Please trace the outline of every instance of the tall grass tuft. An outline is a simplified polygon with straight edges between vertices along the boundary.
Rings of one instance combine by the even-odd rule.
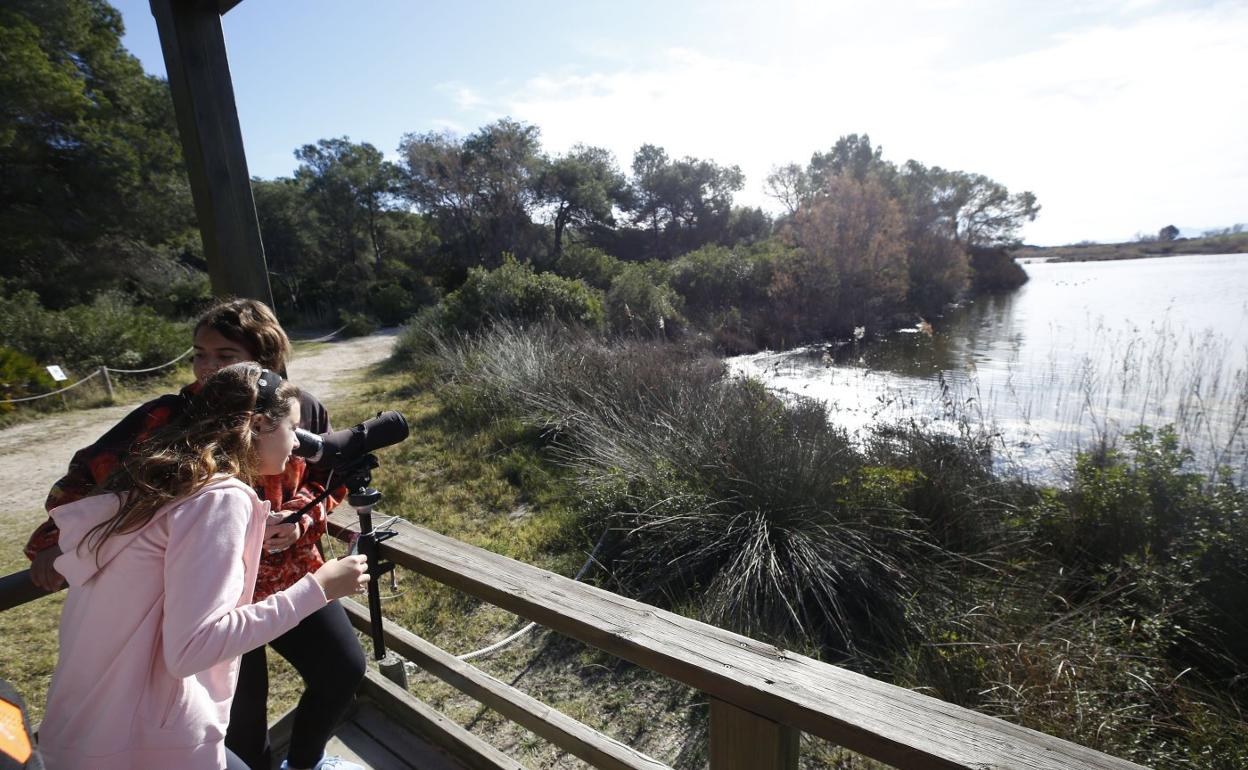
[[[551,329],[522,331],[500,324],[478,336],[441,342],[437,355],[446,382],[441,391],[446,406],[462,418],[479,424],[513,418],[545,431],[555,459],[575,472],[593,525],[612,529],[619,536],[610,560],[611,578],[631,595],[673,606],[693,605],[705,620],[747,633],[867,657],[908,641],[915,630],[907,599],[937,569],[936,549],[926,540],[903,501],[911,479],[907,474],[866,466],[843,432],[830,424],[824,407],[813,400],[783,403],[755,381],[726,378],[719,360],[680,345],[627,342],[609,346],[588,335],[572,339]]]

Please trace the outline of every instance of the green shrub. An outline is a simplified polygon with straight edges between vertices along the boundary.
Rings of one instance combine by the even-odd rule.
[[[781,327],[780,315],[774,311],[771,290],[776,267],[792,250],[775,237],[754,244],[729,248],[711,245],[683,255],[671,264],[670,283],[682,298],[684,314],[691,322],[710,334],[719,349],[730,355],[756,351],[763,346],[797,338]]]
[[[1203,529],[1219,530],[1242,517],[1234,509],[1243,502],[1243,495],[1223,486],[1208,490],[1206,476],[1184,469],[1192,454],[1181,448],[1174,427],[1168,426],[1156,431],[1142,426],[1125,437],[1126,449],[1106,448],[1078,453],[1073,483],[1062,506],[1042,510],[1042,533],[1053,545],[1064,563],[1085,571],[1114,570],[1128,558],[1148,556],[1166,562],[1199,548]]]
[[[390,362],[402,366],[418,366],[424,358],[435,351],[441,336],[446,331],[443,307],[439,305],[424,307],[408,320],[401,328],[392,349]]]
[[[387,326],[395,326],[401,324],[417,310],[420,304],[416,295],[397,284],[376,285],[370,295],[369,304],[369,311],[374,314],[381,324]]]
[[[1186,470],[1191,454],[1180,446],[1172,426],[1155,431],[1143,426],[1125,437],[1126,449],[1103,448],[1078,455],[1071,489],[1046,495],[1035,510],[1039,536],[1048,544],[1068,577],[1065,593],[1076,599],[1142,569],[1165,569],[1170,581],[1164,597],[1140,602],[1137,613],[1147,616],[1164,600],[1183,599],[1175,618],[1186,630],[1184,640],[1172,651],[1182,660],[1215,675],[1248,665],[1248,604],[1242,600],[1248,588],[1248,555],[1242,545],[1248,541],[1248,492],[1233,485],[1228,473],[1214,479]]]
[[[213,296],[208,277],[205,273],[196,272],[187,276],[170,281],[162,290],[150,299],[151,308],[164,318],[179,318],[195,316],[212,301]]]
[[[554,272],[563,277],[580,280],[592,287],[605,291],[610,287],[612,281],[621,271],[625,264],[601,249],[580,243],[566,244],[553,268]]]
[[[6,347],[0,347],[0,412],[11,411],[15,406],[1,401],[50,392],[57,386],[47,371],[31,358],[19,352]]]
[[[724,312],[730,308],[753,310],[767,304],[767,288],[771,282],[772,244],[748,249],[743,247],[731,248],[715,245],[707,246],[681,256],[671,266],[671,285],[682,297],[685,309],[690,317],[701,322],[715,314]]]
[[[969,251],[970,285],[975,293],[987,293],[1013,290],[1027,282],[1028,278],[1025,270],[1017,262],[1006,247],[972,247]]]
[[[24,353],[44,365],[59,364],[72,376],[82,376],[101,365],[129,369],[156,366],[172,359],[189,347],[190,335],[189,323],[166,320],[147,308],[133,306],[123,295],[103,294],[90,305],[73,306],[60,311],[51,311],[44,308],[35,294],[24,290],[6,298],[0,305],[0,335],[8,345]]]
[[[364,336],[371,334],[377,330],[377,323],[367,315],[344,310],[339,313],[339,319],[343,326],[341,334],[344,338],[348,338]]]
[[[372,284],[369,289],[366,302],[361,304],[364,312],[375,318],[384,326],[397,326],[402,324],[423,308],[436,304],[440,297],[439,291],[420,278],[409,276],[401,280],[380,281]]]
[[[446,327],[463,331],[475,331],[501,319],[523,323],[554,321],[579,324],[597,330],[603,328],[604,314],[601,293],[579,280],[567,279],[551,273],[536,273],[529,264],[520,262],[507,254],[502,265],[491,272],[479,267],[471,269],[465,282],[442,301]]]
[[[682,321],[679,310],[680,298],[672,288],[664,282],[656,281],[643,266],[630,264],[626,266],[612,281],[606,296],[606,310],[609,329],[615,334],[650,337],[670,335],[678,331]]]

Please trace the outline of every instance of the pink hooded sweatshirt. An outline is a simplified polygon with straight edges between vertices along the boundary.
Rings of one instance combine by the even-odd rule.
[[[220,770],[225,767],[224,736],[237,677],[238,656],[283,634],[327,602],[323,591],[311,574],[259,603],[251,604],[269,505],[238,479],[222,477],[194,493],[165,506],[140,530],[108,538],[95,553],[84,542],[87,532],[116,513],[119,498],[112,494],[95,495],[55,509],[50,513],[59,528],[63,553],[54,564],[70,585],[60,624],[60,651],[40,732],[39,748],[48,770],[161,770],[167,769]]]

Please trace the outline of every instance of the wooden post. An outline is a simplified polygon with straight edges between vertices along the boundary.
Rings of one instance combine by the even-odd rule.
[[[710,732],[710,770],[796,770],[798,766],[799,731],[792,727],[775,722],[711,697]]]
[[[184,155],[213,291],[219,296],[229,295],[259,299],[272,305],[272,298],[237,113],[220,19],[221,9],[228,5],[202,0],[149,0],[157,24]]]
[[[108,372],[107,367],[102,365],[99,370],[105,386],[108,398],[111,402],[115,400],[114,390]]]

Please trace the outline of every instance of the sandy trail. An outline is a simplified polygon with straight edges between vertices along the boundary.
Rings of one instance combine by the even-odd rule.
[[[139,404],[131,404],[70,412],[0,430],[0,517],[0,530],[35,526],[44,519],[42,508],[48,489],[64,472],[74,452],[92,442]],[[385,359],[392,349],[396,332],[388,330],[365,337],[329,343],[308,352],[296,353],[288,368],[291,379],[324,402],[331,401],[342,392],[358,371]]]

